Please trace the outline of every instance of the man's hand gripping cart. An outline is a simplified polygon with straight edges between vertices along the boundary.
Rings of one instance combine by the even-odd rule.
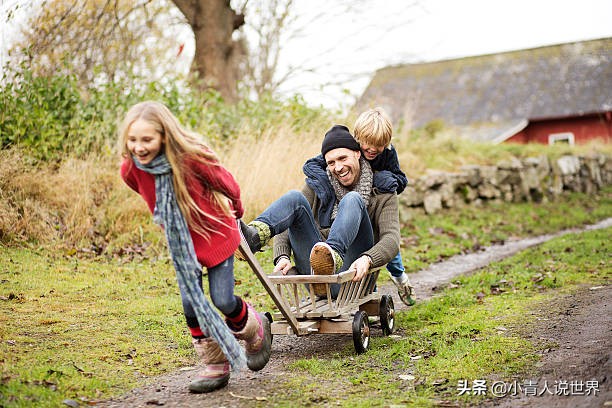
[[[359,355],[368,349],[370,337],[370,318],[379,321],[384,335],[390,335],[394,329],[394,305],[391,295],[381,295],[375,291],[379,268],[369,270],[365,277],[357,282],[353,282],[354,271],[342,272],[336,275],[274,275],[270,276],[266,274],[242,237],[238,250],[259,279],[279,310],[274,316],[271,326],[272,334],[281,335],[293,334],[300,336],[315,334],[352,334],[355,350]],[[339,284],[340,288],[337,297],[333,300],[331,293],[331,284]],[[324,288],[326,296],[316,297],[315,287]]]

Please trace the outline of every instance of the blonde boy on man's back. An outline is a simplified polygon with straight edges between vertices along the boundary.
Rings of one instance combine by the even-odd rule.
[[[378,107],[365,111],[359,115],[354,126],[354,137],[360,145],[364,157],[370,164],[374,173],[374,186],[380,189],[399,194],[404,190],[407,184],[407,178],[400,168],[397,153],[391,142],[393,131],[391,121],[382,108]],[[391,279],[397,288],[400,299],[407,305],[411,306],[415,304],[413,288],[404,269],[401,253],[398,253],[396,257],[386,266],[391,275]]]

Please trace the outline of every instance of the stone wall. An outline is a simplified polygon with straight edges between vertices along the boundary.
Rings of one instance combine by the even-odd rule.
[[[550,160],[547,156],[543,156],[502,162],[495,166],[484,166],[472,165],[462,167],[459,173],[450,173],[433,171],[415,180],[410,180],[406,190],[399,196],[400,204],[400,214],[404,217],[405,210],[421,208],[429,215],[444,208],[467,205],[479,205],[486,201],[499,200],[510,202],[539,202],[552,199],[564,191],[573,191],[591,194],[612,183],[612,157],[601,154],[586,156],[575,156],[567,155],[555,160]]]

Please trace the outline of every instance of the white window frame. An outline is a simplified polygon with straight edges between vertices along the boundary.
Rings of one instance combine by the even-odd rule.
[[[571,132],[564,132],[560,133],[557,133],[549,134],[548,139],[548,143],[549,145],[553,145],[559,142],[565,142],[565,141],[570,145],[574,145],[575,143],[575,137],[573,133]]]

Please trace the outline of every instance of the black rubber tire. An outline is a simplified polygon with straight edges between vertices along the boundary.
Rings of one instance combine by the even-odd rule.
[[[380,322],[382,330],[384,335],[389,335],[393,333],[395,326],[394,315],[395,313],[393,299],[390,295],[383,295],[380,300],[379,311]]]
[[[355,313],[352,326],[354,346],[357,354],[361,354],[367,351],[370,341],[370,326],[368,316],[365,311],[359,311]]]
[[[270,312],[265,312],[264,314],[270,323],[271,325],[273,322],[273,318]],[[272,341],[274,337],[271,333],[270,337]]]

